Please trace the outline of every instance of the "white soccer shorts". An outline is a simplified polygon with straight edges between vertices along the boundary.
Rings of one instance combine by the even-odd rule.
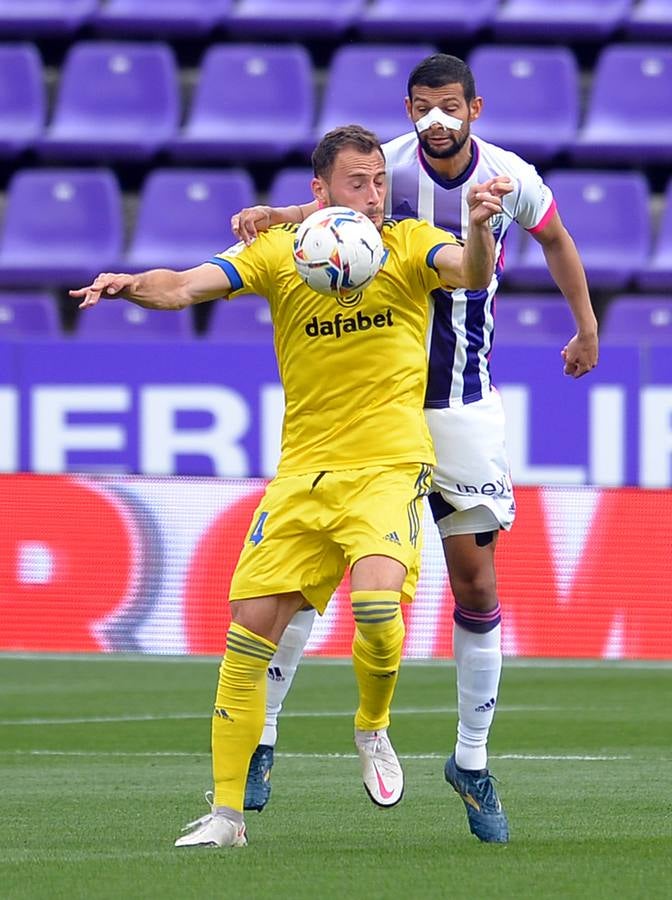
[[[478,401],[460,407],[425,410],[426,419],[433,439],[437,462],[434,472],[432,490],[439,493],[441,498],[430,497],[435,519],[441,538],[456,534],[474,534],[501,529],[509,530],[515,518],[515,504],[505,443],[505,422],[503,406],[499,393],[493,389],[489,395]]]

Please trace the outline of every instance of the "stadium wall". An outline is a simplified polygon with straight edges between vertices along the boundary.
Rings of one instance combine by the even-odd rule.
[[[0,651],[137,652],[157,654],[221,654],[228,620],[227,594],[232,571],[265,482],[258,479],[22,474],[0,476],[0,507],[4,513],[0,541]],[[518,520],[512,532],[502,536],[499,551],[499,577],[505,653],[512,656],[632,659],[672,659],[672,561],[666,524],[672,520],[672,491],[575,487],[522,487],[517,490]],[[427,519],[422,574],[415,603],[405,610],[407,633],[404,652],[407,659],[451,656],[452,601],[439,541]],[[307,651],[313,655],[348,656],[352,637],[352,620],[347,600],[347,577],[314,629]]]

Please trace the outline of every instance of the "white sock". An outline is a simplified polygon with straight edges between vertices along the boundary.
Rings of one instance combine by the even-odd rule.
[[[265,723],[259,743],[264,745],[275,746],[277,739],[277,720],[284,701],[289,691],[305,646],[309,638],[315,616],[315,609],[298,610],[287,627],[281,638],[276,651],[269,664],[268,671],[266,714]]]
[[[501,625],[497,625],[488,632],[476,633],[468,630],[455,623],[453,630],[453,647],[457,670],[458,716],[457,741],[455,749],[456,764],[462,769],[478,770],[487,768],[487,742],[494,715],[502,666],[501,641]]]

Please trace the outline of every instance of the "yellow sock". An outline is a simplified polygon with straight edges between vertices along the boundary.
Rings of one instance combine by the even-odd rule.
[[[400,593],[392,591],[356,591],[351,594],[352,607],[356,628],[353,644],[353,663],[359,690],[359,707],[355,716],[355,728],[370,731],[386,728],[390,724],[389,708],[397,681],[405,630],[400,608]]]
[[[226,652],[220,668],[212,725],[212,757],[215,807],[225,807],[242,812],[245,788],[250,759],[258,743],[264,725],[266,698],[266,675],[268,664],[276,649],[277,645],[235,623],[231,623],[227,635]]]

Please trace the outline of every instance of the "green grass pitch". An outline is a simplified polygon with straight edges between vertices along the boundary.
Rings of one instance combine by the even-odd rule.
[[[183,824],[207,812],[201,793],[210,786],[209,711],[218,665],[217,660],[116,658],[0,658],[0,899],[5,900],[53,900],[233,898],[243,900],[326,900],[361,897],[370,900],[518,898],[669,898],[672,894],[672,667],[614,663],[580,665],[506,663],[491,747],[491,761],[510,820],[511,840],[508,846],[482,845],[469,834],[462,802],[443,779],[443,761],[453,742],[455,722],[455,672],[451,663],[403,665],[390,733],[406,769],[406,794],[399,807],[382,811],[372,806],[362,787],[352,741],[353,677],[349,664],[306,661],[287,704],[273,776],[273,797],[264,814],[248,814],[249,847],[243,850],[175,850],[172,845]]]

